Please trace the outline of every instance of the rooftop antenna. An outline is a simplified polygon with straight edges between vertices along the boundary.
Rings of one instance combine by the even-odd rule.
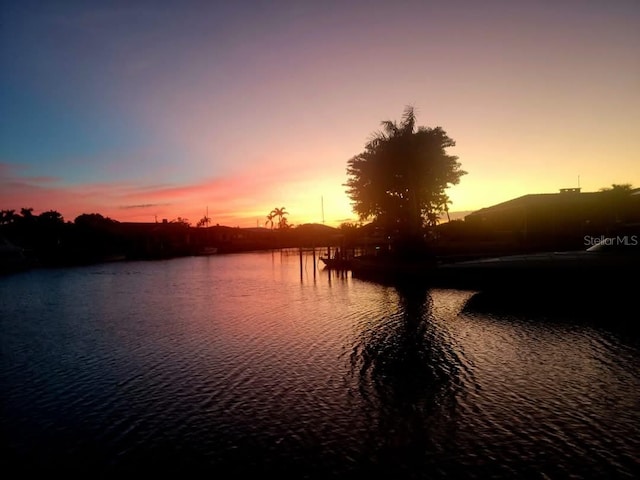
[[[321,196],[321,205],[322,217],[322,221],[323,225],[325,224],[324,209],[323,200],[323,196]]]

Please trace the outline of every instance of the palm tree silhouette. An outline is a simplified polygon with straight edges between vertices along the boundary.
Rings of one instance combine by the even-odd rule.
[[[277,207],[272,210],[267,218],[271,217],[270,220],[276,217],[278,218],[278,228],[282,229],[283,228],[287,228],[288,224],[285,215],[289,215],[284,206],[280,208]]]
[[[208,206],[207,206],[205,215],[198,221],[196,226],[199,227],[208,227],[211,221],[211,219],[208,215]]]
[[[197,227],[208,227],[209,224],[211,220],[211,218],[205,215],[204,217],[200,219],[197,223]]]
[[[265,226],[269,223],[272,230],[274,225],[273,218],[274,218],[273,211],[269,213],[266,218],[267,218],[267,222],[265,222]]]

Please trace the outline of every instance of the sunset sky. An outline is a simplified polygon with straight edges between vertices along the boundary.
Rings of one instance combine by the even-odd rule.
[[[291,223],[322,222],[333,226],[354,217],[344,186],[347,160],[360,152],[382,120],[399,120],[406,105],[415,106],[419,126],[441,126],[458,145],[447,153],[457,155],[467,175],[449,191],[453,212],[474,210],[529,193],[551,193],[570,186],[591,192],[618,182],[640,187],[640,6],[639,0],[467,1],[254,1],[250,2],[178,1],[2,1],[0,22],[0,209],[34,208],[34,213],[54,209],[71,221],[80,213],[98,213],[122,221],[187,218],[194,224],[208,211],[213,223],[244,227],[262,226],[269,211],[285,205]]]

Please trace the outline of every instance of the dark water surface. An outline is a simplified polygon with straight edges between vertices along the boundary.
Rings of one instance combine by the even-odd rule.
[[[640,345],[636,336],[610,326],[609,318],[598,324],[550,312],[516,313],[473,308],[473,292],[384,286],[313,268],[313,258],[305,257],[301,274],[298,255],[259,253],[186,258],[153,262],[116,263],[58,270],[36,270],[0,278],[2,461],[4,468],[19,468],[22,475],[41,471],[107,478],[126,473],[233,479],[239,475],[272,474],[294,478],[633,478],[640,470]]]

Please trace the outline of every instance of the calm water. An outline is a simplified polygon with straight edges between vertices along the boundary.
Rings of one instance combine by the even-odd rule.
[[[3,465],[27,473],[39,470],[74,472],[94,478],[124,473],[205,473],[208,478],[231,478],[240,474],[266,473],[297,478],[406,478],[473,477],[524,478],[631,478],[640,471],[640,343],[629,332],[569,317],[555,317],[552,313],[500,313],[470,308],[473,292],[382,286],[318,269],[315,275],[311,256],[304,259],[302,273],[297,255],[258,253],[174,259],[169,261],[120,263],[56,270],[37,270],[0,278],[1,365]]]

